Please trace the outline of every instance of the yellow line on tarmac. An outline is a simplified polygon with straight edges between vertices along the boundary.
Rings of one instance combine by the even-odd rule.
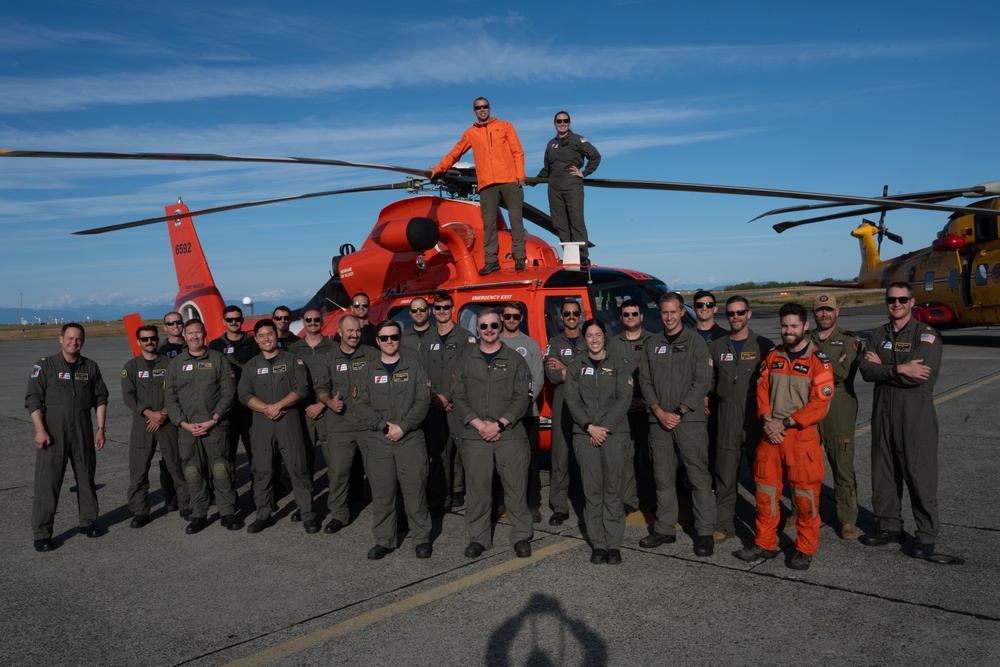
[[[1000,379],[1000,373],[996,373],[969,385],[964,386],[943,394],[934,400],[934,404],[939,405],[945,402],[980,388],[997,380]],[[867,425],[856,431],[856,436],[869,432],[871,428],[870,420]]]
[[[570,538],[538,550],[529,558],[514,558],[480,571],[360,615],[228,663],[226,667],[249,667],[267,664],[380,622],[520,569],[534,564],[541,560],[580,546],[583,542]]]

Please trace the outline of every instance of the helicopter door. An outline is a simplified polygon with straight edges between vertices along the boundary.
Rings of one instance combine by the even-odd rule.
[[[962,303],[966,307],[971,307],[973,303],[972,296],[972,284],[974,280],[977,285],[988,283],[988,271],[985,264],[977,264],[975,254],[970,254],[965,259],[965,265],[963,268],[963,276],[961,286]]]

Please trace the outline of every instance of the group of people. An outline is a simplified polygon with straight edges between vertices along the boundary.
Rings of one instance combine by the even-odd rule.
[[[932,392],[941,362],[941,336],[912,317],[913,295],[903,283],[890,285],[885,294],[889,319],[867,343],[838,327],[836,297],[821,293],[813,303],[814,328],[809,329],[806,309],[792,302],[780,308],[781,345],[752,332],[748,299],[734,295],[724,304],[729,330],[714,325],[717,305],[710,291],[695,294],[696,326],[684,327],[684,297],[668,291],[658,301],[663,330],[652,334],[643,327],[643,306],[631,299],[621,304],[622,333],[610,339],[604,321],[588,319],[578,301],[568,297],[561,306],[562,331],[544,349],[521,330],[526,311],[519,301],[477,311],[475,335],[455,322],[453,297],[413,298],[408,307],[413,326],[405,330],[398,321],[369,322],[369,296],[356,293],[334,340],[322,335],[322,313],[305,311],[301,338],[290,332],[291,311],[283,306],[244,333],[242,311],[234,305],[224,311],[225,334],[207,342],[204,323],[170,312],[164,319],[165,341],[156,326],[144,325],[135,334],[142,351],[121,372],[123,401],[132,414],[128,500],[134,529],[150,522],[149,471],[155,450],[161,451],[160,476],[167,511],[181,511],[189,535],[205,529],[210,504],[216,504],[223,528],[240,530],[234,473],[240,440],[250,463],[253,520],[245,529],[256,534],[273,524],[283,460],[297,506],[291,517],[309,533],[337,533],[347,524],[354,458],[360,452],[371,491],[373,544],[367,558],[379,560],[397,548],[397,517],[404,512],[416,558],[431,557],[431,519],[465,503],[469,559],[492,548],[492,521],[500,514],[510,519],[510,543],[517,557],[530,557],[534,523],[542,521],[538,460],[538,400],[545,382],[553,385],[549,525],[558,526],[570,519],[569,491],[571,451],[578,465],[592,563],[620,564],[626,515],[644,503],[655,509],[655,524],[638,546],[651,549],[676,541],[678,453],[692,491],[696,555],[704,557],[734,535],[740,458],[753,465],[756,509],[755,539],[735,556],[748,561],[775,557],[784,479],[790,482],[795,547],[788,566],[806,570],[818,546],[824,449],[833,471],[839,534],[857,540],[857,492],[854,472],[855,374],[875,383],[872,435],[873,508],[879,529],[859,539],[875,547],[902,539],[901,496],[904,483],[909,488],[917,527],[911,556],[931,557],[937,536],[937,428]],[[33,525],[36,550],[51,551],[54,513],[68,460],[77,477],[81,533],[100,536],[94,472],[97,451],[104,447],[108,392],[97,364],[81,355],[85,329],[76,323],[62,327],[59,354],[39,361],[32,369],[26,398],[37,449]],[[317,447],[327,463],[327,525],[322,527],[312,498]]]
[[[472,102],[476,121],[437,165],[426,171],[432,179],[445,173],[471,148],[476,168],[477,186],[484,225],[484,265],[479,275],[487,275],[499,269],[497,223],[498,209],[501,199],[508,210],[512,236],[512,251],[515,271],[525,270],[527,261],[523,217],[525,174],[524,152],[514,126],[510,123],[491,117],[490,101],[481,97]],[[589,241],[584,218],[584,199],[583,180],[597,169],[601,160],[600,152],[585,138],[571,131],[569,112],[559,110],[553,118],[556,135],[546,145],[543,166],[535,178],[547,179],[550,214],[560,242],[579,243],[581,265],[589,265]]]

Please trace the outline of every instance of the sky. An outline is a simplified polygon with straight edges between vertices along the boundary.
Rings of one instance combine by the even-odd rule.
[[[878,196],[886,183],[891,194],[967,186],[1000,178],[996,165],[1000,4],[985,2],[687,2],[630,0],[564,3],[334,3],[328,2],[144,3],[97,0],[0,4],[0,149],[73,151],[182,152],[318,157],[426,168],[437,163],[474,119],[471,106],[477,95],[490,98],[493,116],[514,123],[525,148],[527,175],[538,173],[556,110],[571,113],[573,130],[597,145],[604,159],[595,177],[722,184]],[[128,306],[172,302],[176,286],[165,223],[98,236],[70,236],[76,230],[156,216],[180,197],[194,210],[245,201],[404,180],[386,172],[312,166],[0,158],[0,306],[46,308],[94,303]],[[586,212],[595,263],[645,271],[680,289],[769,280],[852,279],[860,264],[854,218],[775,233],[766,219],[747,224],[758,213],[797,202],[763,197],[587,189]],[[230,212],[194,220],[222,295],[300,305],[328,278],[330,259],[344,242],[360,247],[382,207],[406,194],[369,192]],[[903,248],[886,242],[883,257],[926,247],[947,221],[947,213],[906,211],[889,213],[886,223],[906,240]],[[526,201],[547,211],[545,188],[526,189]],[[529,231],[553,243],[555,238],[529,224]]]

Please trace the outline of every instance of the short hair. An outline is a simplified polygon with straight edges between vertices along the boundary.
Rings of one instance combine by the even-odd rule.
[[[315,308],[308,308],[302,313],[304,318],[305,317],[309,315],[309,313],[316,313],[321,317],[322,317],[322,313],[319,309]]]
[[[781,306],[779,310],[779,320],[787,316],[797,316],[802,322],[806,323],[808,322],[806,309],[800,304],[793,302],[788,302]]]
[[[620,311],[624,311],[625,308],[630,307],[634,307],[638,309],[641,315],[642,308],[636,300],[632,299],[627,299],[621,304]]]
[[[382,322],[377,326],[376,331],[376,335],[380,334],[383,329],[392,327],[397,329],[401,335],[402,331],[402,326],[396,321],[392,319],[387,319]]]
[[[553,118],[554,122],[557,119],[560,114],[565,114],[567,118],[567,120],[571,121],[570,114],[567,112],[563,110],[559,111],[557,111]]]
[[[737,303],[744,303],[749,311],[750,305],[747,299],[743,296],[738,294],[730,297],[726,300],[725,304],[727,307],[732,304]]]
[[[434,296],[433,302],[434,304],[446,302],[454,304],[454,301],[451,295],[447,293],[439,293]]]
[[[575,298],[571,297],[567,297],[561,302],[560,307],[560,312],[562,311],[564,306],[569,305],[573,305],[582,308],[582,306],[579,301]]]
[[[350,313],[341,317],[338,323],[338,330],[342,329],[349,321],[354,321],[355,325],[360,327],[360,319]]]
[[[482,320],[486,317],[490,315],[494,315],[501,319],[500,313],[496,308],[490,307],[486,307],[477,312],[476,317],[477,323]]]
[[[709,291],[701,289],[695,292],[693,299],[694,303],[695,302],[704,297],[710,297],[713,301],[717,301],[715,295]]]
[[[665,303],[669,301],[676,301],[682,306],[685,304],[684,299],[682,295],[676,292],[666,292],[660,296],[658,300],[658,307]]]
[[[140,338],[143,331],[151,331],[158,337],[159,332],[157,327],[153,325],[144,324],[136,329],[135,335],[136,339]]]
[[[369,300],[369,306],[370,304],[371,299],[368,294],[362,291],[359,291],[352,295],[351,299],[353,303],[353,300],[359,297],[363,297]]]
[[[415,297],[411,300],[409,305],[412,307],[414,302],[418,301],[418,300],[423,302],[426,304],[428,303],[426,298],[422,297]]]
[[[889,284],[886,289],[886,294],[887,296],[890,289],[901,289],[905,290],[910,298],[913,298],[913,294],[911,286],[906,282],[897,281]]]
[[[202,320],[198,318],[191,318],[184,323],[184,331],[186,332],[189,327],[195,324],[200,325],[205,332],[205,326]]]
[[[166,314],[163,318],[165,322],[171,315],[175,315],[183,320],[182,316],[179,312],[175,311],[171,311]]]
[[[237,312],[241,316],[243,316],[243,311],[239,306],[233,305],[228,305],[223,311],[223,317],[229,313],[233,312]]]
[[[272,312],[272,317],[278,313],[280,311],[285,311],[289,313],[290,316],[291,312],[291,309],[286,306],[282,305],[277,306]]]
[[[489,102],[488,98],[482,97],[478,97],[474,99],[473,106],[477,105],[475,103],[479,101],[480,100],[482,100],[486,102],[487,106],[490,106],[490,102]]]
[[[65,335],[66,331],[71,328],[75,328],[79,330],[84,337],[86,336],[84,326],[76,322],[70,322],[65,324],[61,327],[60,336]]]
[[[520,314],[524,315],[526,308],[524,303],[520,301],[516,300],[510,300],[503,303],[501,307],[501,311],[509,309],[516,309]]]
[[[592,326],[597,326],[606,337],[607,331],[606,326],[602,320],[594,318],[592,318],[585,321],[581,329],[581,330],[585,336],[588,328]]]
[[[254,331],[255,337],[261,328],[270,327],[276,331],[277,329],[276,325],[272,319],[268,318],[264,318],[257,321],[254,325]]]

